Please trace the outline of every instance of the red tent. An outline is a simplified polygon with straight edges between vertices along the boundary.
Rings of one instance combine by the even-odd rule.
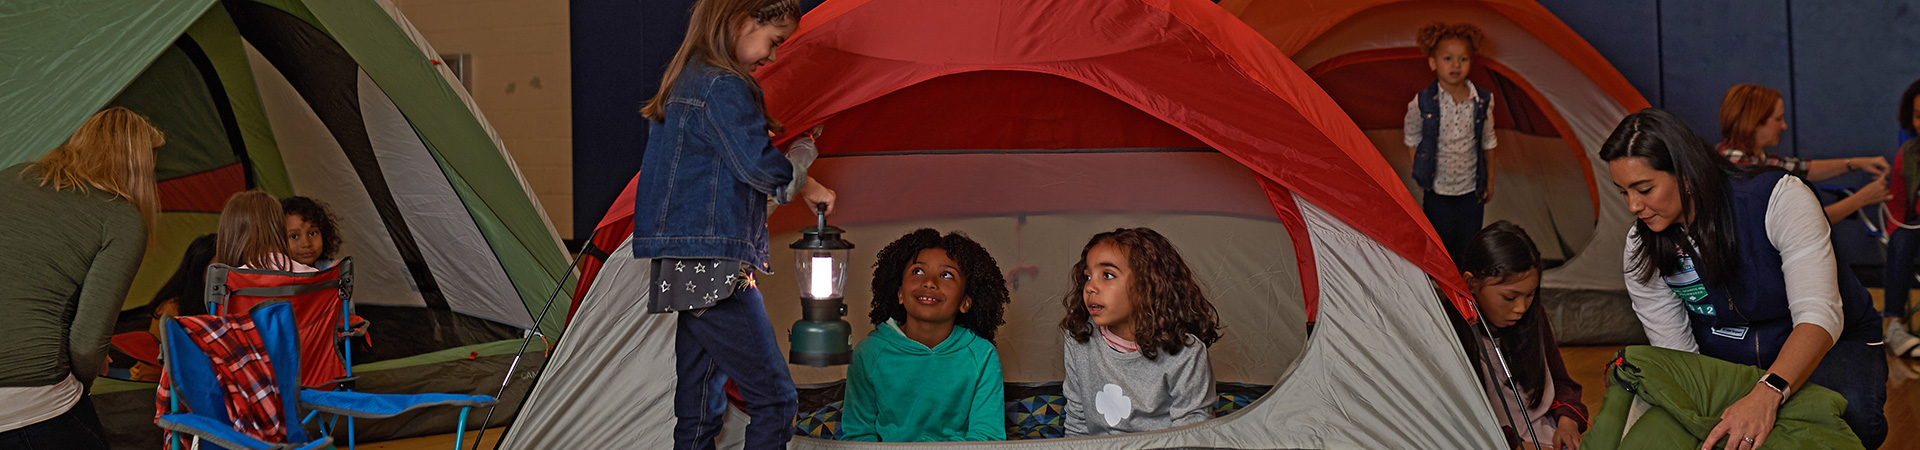
[[[1210,3],[1144,0],[1125,8],[1089,8],[1067,2],[879,2],[831,1],[810,12],[779,54],[789,56],[758,70],[771,114],[788,125],[782,141],[818,124],[827,126],[820,143],[824,159],[814,176],[829,186],[844,186],[829,162],[834,155],[868,152],[967,151],[1038,152],[1066,149],[1204,148],[1216,150],[1253,171],[1271,206],[1293,238],[1309,315],[1313,318],[1318,288],[1312,281],[1313,254],[1292,196],[1310,201],[1423,268],[1440,285],[1464,317],[1476,317],[1464,285],[1424,217],[1391,168],[1337,104],[1266,39]],[[1078,209],[1132,209],[1162,207],[1227,212],[1229,205],[1211,205],[1160,184],[1134,184],[1135,193],[1073,199]],[[1002,191],[941,212],[958,215],[1061,209],[1060,196],[1021,196]],[[870,192],[845,192],[834,222],[878,221],[915,217],[914,205],[859,200]],[[595,249],[614,249],[629,232],[633,193],[631,183],[595,231]],[[774,215],[774,232],[800,228],[813,220],[789,207]],[[597,266],[590,260],[575,300],[585,295]],[[895,21],[876,19],[887,16],[936,16],[940,21]],[[967,175],[994,176],[994,167],[977,167]],[[995,25],[1004,20],[1032,21],[1018,26]]]
[[[964,232],[990,250],[1008,280],[1010,296],[995,342],[1006,383],[1050,383],[1063,379],[1060,297],[1087,237],[1117,227],[1153,227],[1173,242],[1226,325],[1222,339],[1206,350],[1216,382],[1270,386],[1260,400],[1225,417],[1170,430],[1057,441],[1048,448],[1489,448],[1499,444],[1498,426],[1447,316],[1476,317],[1463,282],[1391,166],[1327,94],[1263,37],[1207,0],[830,0],[807,14],[774,63],[758,69],[770,113],[788,126],[780,140],[823,124],[813,177],[841,194],[832,223],[857,245],[850,268],[864,268],[888,241],[918,227]],[[584,302],[507,442],[507,448],[659,447],[670,441],[669,427],[652,426],[672,420],[669,404],[676,315],[635,313],[632,304],[650,295],[648,265],[626,253],[635,191],[628,189],[596,232],[594,246],[606,259],[589,263]],[[814,219],[802,208],[782,207],[771,217],[773,274],[758,283],[777,336],[801,316],[786,243]],[[849,270],[846,299],[854,339],[872,329],[868,303],[893,296],[869,291],[871,271]],[[788,366],[797,386],[830,386],[844,378],[844,367]],[[860,444],[797,438],[794,448],[863,448]],[[822,403],[837,400],[829,389],[814,389]]]

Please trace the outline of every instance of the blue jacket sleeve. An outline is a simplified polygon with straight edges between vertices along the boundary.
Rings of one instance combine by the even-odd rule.
[[[766,128],[766,121],[759,105],[755,104],[751,88],[741,79],[730,74],[716,77],[710,86],[705,116],[709,133],[722,153],[721,158],[737,179],[764,194],[777,198],[784,198],[787,186],[793,179],[793,165],[773,144]]]

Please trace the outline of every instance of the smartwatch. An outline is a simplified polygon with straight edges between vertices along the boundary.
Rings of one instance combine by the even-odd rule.
[[[1777,374],[1768,372],[1757,383],[1766,385],[1781,394],[1781,404],[1785,403],[1789,394],[1791,386],[1787,380]]]

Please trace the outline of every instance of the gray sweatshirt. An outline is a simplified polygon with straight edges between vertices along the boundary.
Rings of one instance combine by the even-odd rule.
[[[1086,342],[1078,342],[1069,335],[1064,340],[1066,374],[1063,389],[1066,400],[1065,432],[1067,436],[1094,436],[1157,430],[1198,423],[1212,417],[1212,407],[1216,400],[1214,381],[1208,361],[1206,346],[1195,336],[1186,335],[1186,346],[1177,354],[1159,353],[1154,360],[1146,359],[1140,351],[1122,353],[1108,346],[1097,329]]]

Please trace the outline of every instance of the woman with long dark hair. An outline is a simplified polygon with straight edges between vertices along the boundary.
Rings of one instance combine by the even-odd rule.
[[[1885,358],[1873,345],[1880,340],[1877,317],[1867,293],[1846,267],[1835,262],[1826,217],[1810,189],[1797,177],[1772,167],[1741,168],[1718,154],[1672,113],[1649,108],[1626,117],[1599,150],[1630,211],[1640,219],[1628,232],[1623,271],[1636,312],[1653,345],[1760,367],[1767,371],[1746,396],[1725,408],[1703,448],[1710,448],[1724,438],[1729,449],[1744,450],[1760,447],[1773,427],[1779,405],[1809,382],[1838,391],[1848,402],[1843,418],[1868,448],[1875,448],[1885,439]]]
[[[1475,299],[1480,317],[1489,327],[1492,336],[1477,333],[1482,356],[1492,356],[1491,348],[1497,347],[1509,370],[1505,370],[1491,357],[1479,358],[1487,364],[1479,368],[1489,396],[1511,445],[1516,448],[1523,440],[1542,448],[1575,450],[1579,448],[1583,432],[1591,425],[1587,408],[1581,400],[1581,387],[1567,372],[1549,321],[1537,301],[1543,262],[1533,241],[1521,227],[1503,220],[1483,228],[1468,241],[1459,266]],[[1505,373],[1511,373],[1511,385],[1505,377]]]

